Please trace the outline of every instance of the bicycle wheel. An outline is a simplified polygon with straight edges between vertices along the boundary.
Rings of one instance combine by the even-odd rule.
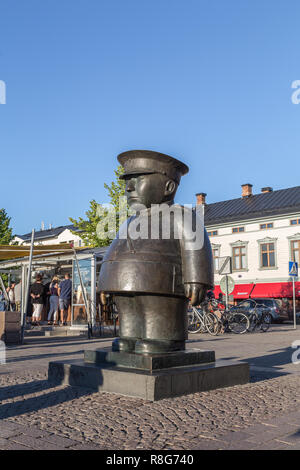
[[[249,328],[250,324],[249,319],[246,315],[242,313],[236,312],[231,315],[228,319],[228,326],[231,332],[235,333],[236,334],[244,334]]]
[[[203,326],[201,321],[198,315],[192,308],[189,312],[188,310],[188,332],[193,333],[199,333]]]
[[[260,329],[264,332],[266,332],[269,328],[272,321],[272,317],[270,313],[268,312],[264,312],[263,311],[261,320]]]
[[[204,320],[206,328],[209,334],[214,336],[218,335],[221,329],[221,325],[219,320],[215,314],[211,313],[206,313],[204,317]]]
[[[256,330],[257,322],[257,317],[255,313],[252,313],[249,318],[249,326],[248,331],[250,332],[254,332],[255,328]]]

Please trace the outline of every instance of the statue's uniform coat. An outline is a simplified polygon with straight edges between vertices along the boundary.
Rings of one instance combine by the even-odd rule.
[[[146,293],[177,296],[184,296],[184,283],[200,283],[205,285],[210,289],[213,285],[213,262],[210,244],[206,231],[201,222],[198,225],[198,230],[203,230],[202,235],[198,234],[203,242],[199,248],[194,249],[183,230],[183,237],[177,240],[174,236],[174,218],[171,217],[170,230],[170,239],[162,239],[162,229],[159,233],[159,239],[151,239],[150,234],[151,220],[150,209],[142,211],[139,217],[140,227],[148,225],[149,229],[149,239],[131,239],[130,234],[130,224],[136,223],[136,216],[131,217],[123,226],[107,251],[102,264],[99,278],[98,289],[108,293]],[[122,238],[118,235],[127,232],[127,238]],[[194,210],[191,215],[195,221],[196,215]],[[185,211],[191,210],[184,207]]]

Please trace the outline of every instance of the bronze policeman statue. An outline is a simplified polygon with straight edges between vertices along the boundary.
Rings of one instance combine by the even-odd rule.
[[[143,354],[165,353],[184,350],[187,337],[187,313],[189,298],[193,305],[198,305],[204,298],[207,290],[213,287],[213,263],[210,243],[203,224],[197,225],[197,215],[195,210],[174,204],[174,198],[182,175],[188,174],[189,168],[177,159],[161,153],[145,150],[131,150],[118,155],[118,159],[125,169],[122,177],[126,182],[126,194],[129,206],[136,210],[136,214],[128,219],[106,252],[99,275],[98,290],[112,295],[119,314],[119,336],[113,343],[113,350]],[[195,234],[195,226],[202,238],[201,244],[191,242],[191,233]],[[183,227],[183,218],[177,214],[190,216],[185,219],[190,220],[192,227]],[[148,228],[147,236],[138,237],[138,227]],[[164,213],[159,210],[160,205],[170,210],[166,217],[167,222],[163,221]]]

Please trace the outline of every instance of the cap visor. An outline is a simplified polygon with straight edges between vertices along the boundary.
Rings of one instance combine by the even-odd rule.
[[[124,179],[129,176],[134,175],[148,174],[152,174],[156,172],[155,171],[139,169],[137,170],[133,170],[129,172],[126,172],[119,177],[120,179]]]

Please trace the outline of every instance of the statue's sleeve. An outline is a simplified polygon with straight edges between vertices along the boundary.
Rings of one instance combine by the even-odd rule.
[[[198,216],[196,211],[184,208],[184,211],[191,211],[187,219],[192,220],[192,234],[189,222],[184,223],[181,250],[182,248],[182,263],[183,283],[200,283],[206,285],[209,289],[214,287],[214,266],[211,246],[202,218]]]

